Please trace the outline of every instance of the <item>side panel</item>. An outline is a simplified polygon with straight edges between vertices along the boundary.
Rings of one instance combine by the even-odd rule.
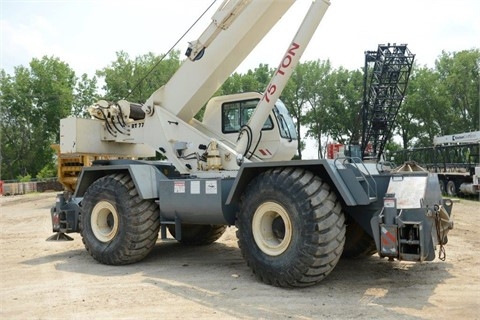
[[[222,178],[200,179],[193,178],[191,179],[175,179],[161,180],[159,183],[159,200],[160,212],[162,221],[168,221],[172,222],[177,221],[188,224],[209,224],[232,225],[235,223],[235,215],[238,208],[235,204],[226,205],[226,199],[234,182],[233,178],[220,179]]]
[[[344,211],[360,225],[369,235],[373,237],[373,232],[371,226],[371,220],[373,216],[378,215],[382,211],[384,204],[383,198],[387,190],[390,180],[391,175],[374,175],[371,177],[376,181],[377,193],[377,200],[373,202],[368,205],[356,206],[348,206],[344,207]]]

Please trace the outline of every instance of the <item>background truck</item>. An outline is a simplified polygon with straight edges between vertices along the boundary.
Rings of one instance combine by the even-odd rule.
[[[476,195],[480,196],[480,159],[479,155],[480,141],[480,131],[468,132],[458,134],[434,137],[434,147],[437,151],[436,165],[435,170],[438,174],[440,186],[449,196],[454,196],[459,194],[468,195]]]
[[[438,136],[434,138],[432,147],[408,149],[393,153],[392,156],[395,162],[413,161],[431,172],[437,173],[442,192],[450,196],[475,196],[480,197],[480,130],[473,132],[467,132],[450,135]]]
[[[212,22],[197,40],[191,42],[186,53],[188,57],[169,81],[141,104],[121,100],[117,102],[99,101],[88,109],[93,119],[68,118],[61,121],[60,149],[62,154],[100,154],[105,156],[147,158],[160,152],[169,162],[127,159],[94,161],[93,166],[82,169],[73,194],[61,194],[51,211],[54,239],[64,238],[66,233],[80,232],[86,248],[92,257],[104,264],[119,265],[138,262],[148,255],[160,235],[163,240],[168,232],[181,243],[195,245],[212,243],[220,237],[227,226],[236,225],[239,248],[247,263],[258,278],[266,283],[286,287],[298,287],[316,284],[329,274],[342,256],[370,255],[377,250],[382,257],[411,261],[434,260],[438,244],[442,250],[452,225],[450,201],[442,199],[437,177],[428,173],[395,174],[378,171],[375,166],[350,157],[332,160],[291,161],[298,144],[293,121],[279,97],[330,3],[326,0],[318,0],[313,2],[264,93],[245,93],[211,98],[220,86],[295,1],[228,1],[223,2],[212,18]],[[193,118],[206,103],[203,121]]]

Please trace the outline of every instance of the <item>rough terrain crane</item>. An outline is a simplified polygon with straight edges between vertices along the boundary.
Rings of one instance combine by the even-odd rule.
[[[61,120],[60,153],[103,154],[117,156],[150,157],[160,152],[169,162],[138,160],[103,160],[83,169],[72,195],[59,194],[51,214],[55,239],[60,239],[67,233],[80,232],[86,248],[93,258],[104,264],[119,265],[138,262],[148,255],[160,234],[162,239],[167,238],[167,231],[180,242],[186,244],[207,244],[216,241],[229,225],[236,225],[239,248],[247,263],[258,278],[266,283],[286,287],[308,286],[319,282],[333,270],[343,253],[352,256],[365,254],[364,240],[373,241],[380,256],[412,261],[434,260],[437,245],[446,244],[448,230],[452,227],[451,202],[442,199],[436,176],[428,174],[416,175],[379,173],[375,168],[351,159],[291,161],[298,144],[293,122],[279,96],[329,5],[329,0],[314,0],[264,93],[246,93],[210,98],[263,37],[293,4],[294,0],[232,1],[225,0],[214,14],[211,23],[196,41],[191,42],[186,53],[188,57],[169,81],[141,105],[122,100],[117,102],[100,101],[89,108],[92,119],[69,118]],[[206,109],[202,122],[193,118],[206,103]],[[352,225],[345,225],[346,216]]]

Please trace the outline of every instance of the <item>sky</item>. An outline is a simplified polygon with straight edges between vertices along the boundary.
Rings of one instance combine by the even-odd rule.
[[[111,64],[116,58],[116,52],[125,51],[132,58],[151,52],[160,55],[166,53],[211,4],[214,0],[116,0],[0,0],[0,68],[13,75],[15,66],[27,66],[32,58],[40,58],[45,55],[56,57],[69,64],[79,78],[85,72],[91,77],[99,70]],[[335,68],[342,67],[352,70],[362,68],[364,63],[364,51],[377,49],[378,44],[395,43],[408,45],[418,64],[433,68],[436,60],[442,51],[451,52],[480,48],[480,0],[331,0],[331,4],[301,60],[330,60]],[[240,74],[256,67],[261,63],[274,67],[278,65],[312,0],[297,0],[287,13],[237,69]],[[213,13],[222,1],[218,0],[206,14],[175,48],[184,53],[189,41],[196,40],[208,24]],[[311,151],[307,158],[316,158],[315,145],[307,140],[307,147]]]
[[[72,68],[79,77],[83,72],[93,76],[96,70],[102,69],[115,60],[117,51],[125,51],[133,58],[148,53],[163,54],[174,44],[213,1],[209,0],[177,0],[173,1],[135,0],[0,0],[0,23],[1,30],[0,51],[0,67],[12,75],[15,66],[28,65],[32,58],[40,58],[45,55],[58,57]],[[350,70],[361,68],[364,62],[364,51],[377,49],[378,44],[390,43],[408,44],[411,51],[416,54],[416,62],[433,68],[435,60],[443,50],[450,52],[480,47],[480,0],[331,0],[331,5],[301,60],[330,60],[335,67],[342,66]],[[298,0],[237,70],[243,72],[256,67],[261,63],[268,64],[273,67],[278,64],[311,2],[307,0]],[[189,41],[196,40],[209,22],[214,11],[222,1],[218,0],[176,48],[184,52]]]

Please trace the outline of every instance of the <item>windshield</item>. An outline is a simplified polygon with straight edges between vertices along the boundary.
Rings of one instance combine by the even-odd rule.
[[[297,140],[297,135],[294,122],[289,113],[286,107],[281,100],[278,100],[275,105],[274,111],[277,119],[280,130],[279,129],[281,137],[293,140]]]
[[[259,99],[252,99],[254,100],[249,100],[229,102],[222,104],[222,133],[230,133],[239,132],[242,126],[247,124],[255,109],[258,103]],[[269,130],[273,129],[273,123],[271,117],[269,116],[263,125],[262,130]]]

